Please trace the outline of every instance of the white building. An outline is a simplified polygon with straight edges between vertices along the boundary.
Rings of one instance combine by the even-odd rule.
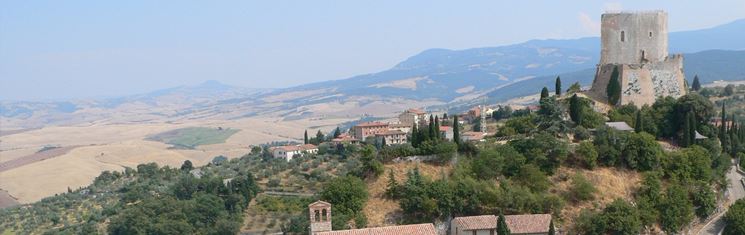
[[[317,146],[310,144],[303,145],[296,145],[282,146],[272,147],[271,150],[274,158],[282,158],[288,161],[292,160],[295,156],[303,156],[306,154],[314,154],[318,152]]]

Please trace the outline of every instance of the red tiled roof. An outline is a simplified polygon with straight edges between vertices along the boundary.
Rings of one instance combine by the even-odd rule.
[[[505,221],[509,229],[512,234],[527,234],[546,233],[550,230],[551,214],[527,214],[525,215],[505,215]],[[470,230],[476,230],[495,229],[497,222],[497,216],[493,215],[482,215],[480,216],[457,217],[453,219],[452,223],[455,223],[461,229],[465,231]]]
[[[494,215],[482,215],[480,216],[457,217],[453,219],[452,223],[456,223],[460,229],[465,230],[473,230],[492,229],[496,228],[497,221],[497,217]]]
[[[357,139],[348,135],[341,135],[337,138],[332,139],[332,142],[346,142],[357,141]]]
[[[552,218],[550,214],[527,214],[525,215],[506,215],[505,220],[511,233],[516,234],[523,234],[546,233],[549,231],[550,224]]]
[[[319,232],[315,234],[322,235],[401,235],[399,234],[408,235],[435,235],[437,234],[433,224],[431,223],[422,224],[404,225],[382,227],[370,228],[358,229],[344,230],[323,232]]]
[[[381,122],[363,122],[356,125],[354,126],[357,127],[365,127],[382,126],[388,126],[389,124]]]
[[[440,131],[444,131],[446,132],[450,130],[452,128],[449,126],[440,126],[439,129]]]
[[[422,114],[426,114],[427,113],[420,109],[411,108],[413,109],[409,109],[405,112],[412,113],[422,115]]]

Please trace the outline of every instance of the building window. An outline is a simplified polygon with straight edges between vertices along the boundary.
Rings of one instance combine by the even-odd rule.
[[[649,32],[649,36],[651,39],[653,35],[651,31]]]
[[[623,31],[621,31],[621,39],[620,37],[621,42],[624,42],[625,40],[625,32]]]

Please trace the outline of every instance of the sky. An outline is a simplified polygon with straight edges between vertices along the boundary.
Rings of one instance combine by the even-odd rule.
[[[280,88],[320,81],[342,79],[357,75],[382,71],[424,50],[432,48],[461,49],[505,45],[535,39],[599,36],[599,17],[605,10],[666,10],[669,15],[670,32],[707,28],[745,18],[745,0],[705,1],[588,1],[433,1],[429,0],[395,1],[382,0],[374,1],[159,1],[131,0],[127,1],[0,1],[0,100],[52,101],[69,99],[113,97],[134,94],[183,85],[195,85],[208,80],[215,80],[232,85],[255,88]]]

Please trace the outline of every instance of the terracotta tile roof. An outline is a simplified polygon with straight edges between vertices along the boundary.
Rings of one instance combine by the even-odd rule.
[[[496,228],[497,221],[497,217],[494,215],[483,215],[479,216],[456,217],[451,222],[457,224],[459,229],[466,230],[473,230],[492,229]]]
[[[551,214],[527,214],[525,215],[506,215],[505,220],[512,234],[525,234],[548,233],[551,220]],[[479,216],[456,217],[451,221],[461,229],[465,231],[470,230],[479,230],[496,229],[497,220],[497,216],[493,215],[483,215]]]
[[[357,127],[365,127],[382,126],[388,126],[389,124],[381,122],[374,121],[376,122],[363,122],[356,125],[354,126]]]
[[[397,235],[401,234],[408,235],[435,235],[437,234],[433,224],[431,223],[427,223],[425,224],[402,225],[396,226],[392,226],[360,229],[344,230],[324,232],[319,232],[315,234],[319,235]]]
[[[348,135],[341,135],[337,138],[332,139],[332,142],[349,142],[358,141],[357,139]]]
[[[524,215],[506,215],[505,220],[512,234],[523,234],[546,233],[549,231],[550,224],[552,218],[550,214],[528,214]]]
[[[408,109],[406,112],[420,115],[425,114],[427,113],[420,109],[411,108],[413,109]]]
[[[449,126],[440,126],[439,129],[442,133],[442,131],[448,132],[446,131],[450,131],[451,127]]]

